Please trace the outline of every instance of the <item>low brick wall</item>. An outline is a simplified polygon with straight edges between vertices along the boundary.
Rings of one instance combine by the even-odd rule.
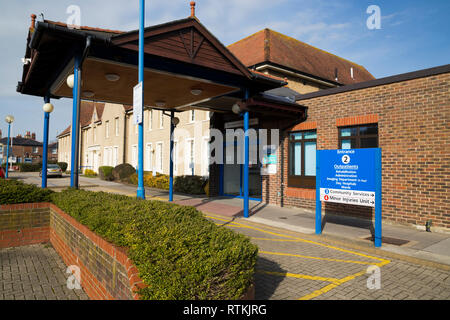
[[[49,241],[50,235],[50,217],[49,204],[41,203],[37,203],[35,204],[24,204],[2,205],[0,207],[0,248],[14,247],[32,244],[44,243]]]
[[[80,269],[81,285],[86,293],[91,299],[100,300],[125,300],[140,299],[136,290],[145,286],[139,275],[138,271],[127,255],[125,248],[118,247],[106,241],[57,207],[50,203],[31,203],[28,204],[0,205],[0,248],[3,248],[50,242],[61,257],[67,266],[76,266]],[[251,285],[240,300],[254,300],[254,285]]]
[[[90,298],[98,300],[111,299],[117,299],[126,300],[139,298],[135,290],[144,285],[138,275],[138,271],[131,261],[127,256],[125,249],[117,247],[109,243],[94,233],[51,203],[32,203],[28,204],[0,205],[0,248],[19,246],[41,243],[50,242],[66,264],[77,266],[81,272],[81,285]]]

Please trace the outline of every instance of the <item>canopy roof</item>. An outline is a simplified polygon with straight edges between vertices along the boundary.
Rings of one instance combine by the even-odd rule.
[[[144,105],[152,107],[158,102],[164,102],[164,106],[159,108],[181,111],[188,109],[193,105],[226,95],[239,99],[243,99],[245,88],[252,94],[284,86],[285,82],[250,71],[194,17],[184,19],[149,27],[144,30],[144,68]],[[30,28],[25,59],[31,59],[30,63],[24,65],[22,80],[17,87],[17,91],[28,95],[72,98],[72,90],[66,84],[67,76],[74,72],[74,54],[81,54],[86,46],[86,38],[91,37],[91,44],[83,64],[82,79],[82,99],[131,105],[133,103],[132,88],[138,83],[138,30],[125,32],[85,27],[73,29],[65,24],[46,20]],[[120,76],[119,80],[113,82],[106,79],[106,74],[114,74]],[[195,96],[191,91],[196,88],[202,92]]]

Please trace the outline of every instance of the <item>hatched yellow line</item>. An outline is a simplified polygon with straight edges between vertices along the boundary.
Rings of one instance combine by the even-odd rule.
[[[234,221],[227,226],[246,228],[254,230],[273,235],[286,238],[294,239],[302,242],[309,243],[321,246],[339,251],[348,253],[383,262],[391,262],[385,259],[375,257],[357,252],[337,247],[321,243],[292,236],[273,232],[269,231],[259,228],[242,224]],[[228,220],[208,215],[205,216],[217,220],[226,222],[230,222],[232,220]]]
[[[341,285],[346,282],[347,282],[366,273],[365,269],[364,271],[359,272],[354,274],[338,280],[324,287],[298,299],[299,300],[309,300],[317,297]]]
[[[392,261],[385,259],[375,257],[361,253],[321,243],[275,232],[273,232],[259,228],[242,224],[232,220],[228,220],[209,215],[205,215],[210,218],[225,222],[230,222],[226,226],[241,228],[246,228],[277,236],[283,238],[287,238],[290,240],[282,239],[271,239],[259,238],[264,240],[279,241],[294,241],[309,243],[321,246],[339,251],[348,253],[371,259],[381,261],[372,265],[374,265],[381,267],[388,264]],[[329,279],[323,281],[331,281],[332,283],[303,297],[299,298],[299,300],[309,300],[317,297],[349,281],[365,274],[366,270],[362,271],[341,279],[326,278],[301,275],[297,275],[289,273],[266,272],[264,273],[282,276],[287,276],[307,279],[314,279],[318,280],[318,278],[325,279]],[[355,262],[361,264],[369,264],[371,263]],[[321,258],[324,260],[328,258]],[[335,260],[334,258],[329,260]]]
[[[303,258],[310,259],[327,261],[336,262],[350,263],[357,264],[370,265],[374,265],[373,263],[360,261],[346,260],[339,259],[325,258],[321,257],[307,256],[295,254],[286,253],[274,252],[262,251],[258,251],[259,253],[266,254],[276,255],[285,256],[289,256]]]
[[[262,270],[258,270],[255,272],[262,274],[266,274],[278,276],[289,277],[318,281],[322,281],[335,283],[339,281],[339,279],[333,278],[305,275],[301,274],[297,274],[285,272],[275,272]]]

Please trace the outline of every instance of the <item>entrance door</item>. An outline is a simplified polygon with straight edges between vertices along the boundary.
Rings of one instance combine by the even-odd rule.
[[[243,184],[244,164],[238,164],[238,153],[243,151],[244,148],[238,145],[236,141],[228,146],[225,143],[224,158],[227,154],[227,148],[233,148],[234,152],[234,160],[232,164],[227,164],[226,157],[223,166],[223,196],[243,197],[244,193],[243,188]],[[257,200],[262,200],[262,183],[260,169],[261,171],[261,165],[258,154],[260,146],[258,138],[253,145],[250,145],[249,151],[251,155],[255,155],[254,157],[250,156],[249,173],[249,197]],[[255,160],[254,163],[251,162],[252,158]]]
[[[93,151],[93,171],[98,172],[98,168],[99,164],[98,154],[97,151]]]

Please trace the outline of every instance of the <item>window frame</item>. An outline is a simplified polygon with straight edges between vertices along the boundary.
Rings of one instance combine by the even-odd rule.
[[[371,124],[356,125],[350,126],[346,126],[338,127],[338,143],[339,149],[342,149],[342,141],[345,140],[355,140],[355,147],[350,148],[352,149],[361,149],[361,138],[376,138],[377,143],[377,147],[369,147],[372,148],[378,148],[379,146],[379,132],[378,123],[373,123]],[[370,127],[372,126],[376,126],[377,130],[377,134],[360,135],[360,128],[363,127]],[[341,134],[341,130],[346,129],[350,129],[352,128],[356,128],[356,135],[346,136],[343,137]]]
[[[288,170],[287,174],[288,178],[288,187],[304,188],[311,189],[315,189],[316,185],[316,175],[312,176],[305,176],[305,142],[316,142],[316,151],[317,149],[317,130],[308,130],[306,131],[296,131],[288,132]],[[301,166],[301,174],[297,175],[291,174],[291,167],[292,163],[291,148],[296,143],[301,143],[301,155],[302,159]],[[305,139],[304,137],[305,133],[310,133],[314,132],[316,134],[316,138],[310,139]],[[302,139],[300,140],[291,139],[292,135],[296,133],[302,133]]]

